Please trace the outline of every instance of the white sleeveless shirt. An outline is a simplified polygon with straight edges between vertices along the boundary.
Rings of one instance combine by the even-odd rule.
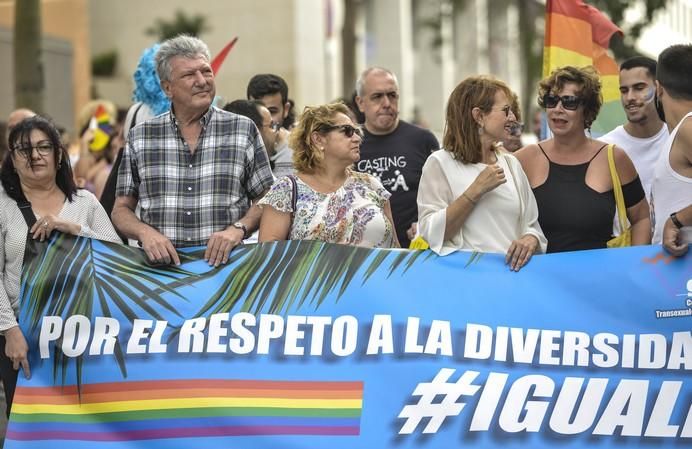
[[[677,133],[683,122],[692,116],[691,110],[680,121],[670,135],[663,148],[655,168],[650,201],[650,205],[652,209],[652,225],[654,230],[652,243],[661,244],[663,227],[670,214],[678,211],[692,204],[692,178],[688,178],[674,171],[670,164],[670,152]],[[692,244],[692,226],[686,226],[681,229],[683,242]]]

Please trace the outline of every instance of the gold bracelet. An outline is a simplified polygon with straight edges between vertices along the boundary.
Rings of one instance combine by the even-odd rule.
[[[465,198],[472,204],[475,206],[478,203],[472,199],[466,192],[463,192],[462,195]]]

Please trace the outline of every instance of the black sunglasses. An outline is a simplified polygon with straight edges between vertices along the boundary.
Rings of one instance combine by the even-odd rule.
[[[331,131],[336,130],[343,133],[347,138],[351,138],[355,134],[362,138],[364,137],[363,130],[359,127],[355,127],[346,123],[345,125],[337,125],[329,126],[329,125],[322,127],[323,131],[327,132]]]
[[[573,111],[577,109],[582,102],[582,100],[580,97],[573,95],[568,95],[560,96],[552,94],[545,94],[543,98],[543,103],[545,108],[555,108],[561,102],[564,109]]]

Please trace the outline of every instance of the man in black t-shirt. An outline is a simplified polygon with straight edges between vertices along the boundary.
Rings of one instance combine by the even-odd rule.
[[[417,194],[422,168],[429,154],[439,148],[438,142],[432,133],[399,119],[398,114],[399,87],[396,77],[390,70],[372,66],[362,73],[356,83],[356,103],[365,116],[365,135],[361,147],[361,159],[355,166],[357,171],[369,173],[379,178],[383,185],[392,195],[390,202],[398,239],[403,248],[407,248],[416,231],[418,213],[417,206]]]

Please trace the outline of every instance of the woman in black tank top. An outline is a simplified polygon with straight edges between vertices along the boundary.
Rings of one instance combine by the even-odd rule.
[[[556,70],[539,84],[539,105],[546,109],[548,124],[554,138],[524,148],[515,154],[521,162],[531,184],[539,210],[539,222],[548,240],[548,253],[555,252],[604,248],[613,233],[613,223],[616,211],[612,180],[609,169],[606,144],[591,138],[585,134],[597,116],[602,103],[601,88],[597,73],[590,67],[581,69],[568,66]],[[619,148],[614,148],[615,163],[622,185],[628,219],[632,225],[632,245],[649,244],[651,240],[649,209],[639,177],[629,157]]]

